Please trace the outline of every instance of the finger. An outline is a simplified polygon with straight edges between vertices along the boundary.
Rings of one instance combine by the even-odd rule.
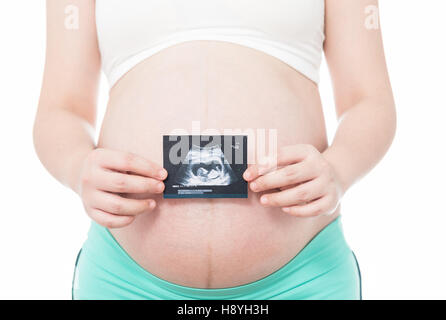
[[[100,191],[96,191],[94,195],[89,204],[93,208],[102,210],[109,213],[117,215],[135,216],[154,209],[156,205],[155,201],[151,199],[135,199],[125,198],[118,195],[106,192]]]
[[[299,185],[295,187],[282,191],[263,195],[260,200],[262,204],[266,206],[277,207],[285,207],[292,206],[298,204],[307,203],[319,198],[326,194],[326,184],[322,178],[318,178]]]
[[[121,228],[126,226],[130,224],[134,221],[135,217],[133,216],[124,216],[114,215],[106,212],[99,209],[90,209],[88,213],[91,218],[99,224],[108,228]]]
[[[256,192],[260,192],[273,189],[280,188],[300,183],[316,178],[318,174],[317,170],[309,163],[305,161],[298,163],[287,166],[259,177],[250,183],[250,187],[252,191]]]
[[[123,172],[131,172],[138,175],[164,180],[167,176],[167,171],[160,166],[153,162],[144,158],[139,156],[132,153],[126,153],[117,151],[109,150],[104,150],[99,157],[101,161],[101,165],[106,168]]]
[[[298,217],[314,217],[327,214],[330,214],[334,211],[333,207],[335,207],[332,200],[330,196],[325,196],[307,204],[282,208],[283,211],[291,215]]]
[[[150,193],[155,194],[162,193],[164,189],[164,183],[158,180],[141,176],[120,173],[108,170],[96,170],[94,179],[95,185],[98,189],[104,191],[120,193]]]
[[[314,146],[305,144],[298,144],[300,145],[289,146],[281,148],[278,152],[276,156],[265,158],[259,161],[259,164],[255,164],[249,167],[245,172],[243,176],[247,182],[254,180],[259,176],[263,175],[279,167],[285,166],[303,161],[305,159],[310,155],[314,153],[318,152]]]

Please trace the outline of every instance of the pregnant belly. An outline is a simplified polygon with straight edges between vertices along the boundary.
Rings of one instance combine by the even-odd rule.
[[[110,92],[110,97],[99,140],[100,147],[132,152],[162,164],[162,136],[174,133],[186,134],[224,134],[228,132],[255,132],[255,141],[249,140],[249,146],[256,145],[255,150],[259,156],[261,150],[302,143],[312,144],[322,151],[327,145],[324,123],[317,86],[287,65],[263,53],[234,44],[204,41],[198,41],[178,45],[165,50],[141,63],[124,76]],[[279,269],[297,254],[313,236],[335,217],[300,219],[285,214],[279,209],[263,208],[259,202],[259,195],[249,192],[248,199],[164,199],[159,196],[153,198],[158,202],[155,211],[140,216],[128,227],[110,230],[116,239],[135,261],[152,274],[171,282],[192,287],[217,288],[239,285],[257,280]],[[127,195],[131,197],[141,197],[141,195]]]

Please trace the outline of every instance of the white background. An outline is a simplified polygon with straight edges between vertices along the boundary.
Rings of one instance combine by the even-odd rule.
[[[374,171],[349,191],[343,203],[344,227],[347,239],[356,253],[362,270],[364,299],[446,299],[446,205],[446,153],[445,149],[446,127],[446,18],[446,0],[381,0],[381,14],[386,52],[398,110],[398,132],[390,152]],[[45,6],[43,0],[8,0],[0,3],[0,144],[1,148],[0,167],[0,299],[69,299],[75,257],[85,238],[89,222],[76,195],[63,187],[44,170],[35,155],[32,143],[32,127],[37,105],[43,68],[45,48]],[[333,136],[336,124],[329,78],[325,65],[322,70],[321,89],[329,135]],[[104,82],[100,101],[101,115],[107,99],[107,88]]]

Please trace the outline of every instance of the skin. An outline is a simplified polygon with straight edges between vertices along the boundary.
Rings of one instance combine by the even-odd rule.
[[[364,7],[378,3],[372,0],[326,0],[326,39],[324,48],[332,79],[339,124],[335,137],[329,147],[325,141],[322,117],[318,108],[317,87],[303,76],[265,55],[226,44],[193,44],[181,46],[153,57],[130,72],[111,90],[109,106],[98,144],[94,140],[96,106],[101,60],[95,31],[93,2],[85,0],[47,0],[48,20],[47,57],[40,101],[34,128],[34,139],[36,150],[42,162],[52,175],[79,195],[90,218],[102,225],[112,229],[113,235],[138,263],[160,277],[180,284],[201,287],[224,287],[256,280],[278,269],[296,254],[319,231],[339,214],[339,203],[349,188],[376,165],[389,148],[395,133],[396,119],[394,103],[386,66],[380,30],[364,29]],[[275,70],[294,90],[284,92],[284,82],[258,83],[272,101],[289,93],[291,102],[299,107],[288,112],[304,112],[303,120],[315,118],[313,131],[301,129],[294,143],[290,131],[280,137],[277,163],[264,166],[253,165],[243,174],[250,187],[250,202],[232,202],[233,208],[225,200],[165,202],[161,197],[167,173],[160,164],[160,151],[153,144],[151,153],[144,147],[151,141],[142,141],[133,147],[127,146],[135,137],[120,138],[114,133],[122,122],[138,125],[138,120],[129,117],[121,105],[127,103],[130,96],[140,96],[137,86],[151,76],[163,83],[156,69],[173,63],[176,52],[177,60],[184,59],[182,75],[188,75],[188,64],[197,73],[201,72],[194,60],[207,61],[208,70],[203,67],[203,74],[212,79],[212,70],[222,79],[244,69],[235,78],[243,79],[243,75],[262,66]],[[196,232],[200,239],[204,237],[199,229],[189,232],[183,212],[193,221],[195,212],[201,213],[198,221],[207,224],[202,229],[225,223],[235,209],[251,220],[241,220],[236,226],[257,220],[257,228],[272,236],[277,248],[258,243],[266,253],[251,254],[220,243],[218,231],[208,235],[208,244],[203,243],[193,237]],[[134,104],[140,118],[159,119],[149,124],[145,136],[158,136],[189,121],[187,113],[181,120],[167,114],[169,107],[146,116],[147,107]],[[214,117],[211,107],[197,110],[197,115],[206,114],[216,122],[200,118],[207,128],[225,128],[224,118],[246,109],[246,116],[240,116],[240,127],[256,116],[247,104],[245,109],[227,109],[227,116]],[[66,4],[76,4],[80,9],[80,29],[74,32],[61,28],[59,24]],[[181,248],[184,258],[178,250],[169,252],[176,257],[177,268],[157,251],[157,238],[170,245],[158,250],[167,252],[177,246],[180,240],[167,234],[167,225],[171,227],[179,225],[178,236],[185,243]],[[246,271],[239,269],[236,263],[224,265],[229,255],[261,267]],[[161,105],[167,98],[174,99],[161,89],[159,101],[155,91],[147,99],[152,99],[152,104]],[[279,224],[287,239],[279,238],[280,229],[265,226],[267,218]],[[258,118],[250,127],[266,127],[267,119]],[[191,83],[191,88],[202,93],[199,76]],[[239,56],[242,66],[224,59],[232,54]],[[216,104],[224,98],[206,91]],[[203,217],[203,212],[213,211],[213,217]],[[219,231],[222,238],[227,238],[229,231]],[[204,267],[211,260],[215,262],[211,269]],[[215,250],[204,258],[201,252]],[[171,124],[161,122],[168,117]],[[161,131],[154,131],[159,122]],[[245,95],[251,96],[248,87]],[[232,102],[223,101],[228,107]],[[231,238],[235,242],[244,240]]]
[[[143,193],[158,194],[164,192],[164,183],[161,182],[167,177],[167,171],[153,162],[133,154],[125,154],[120,152],[99,148],[89,154],[86,159],[81,175],[80,187],[78,192],[82,199],[86,210],[90,217],[100,224],[112,228],[118,228],[130,224],[138,214],[153,210],[157,204],[153,199],[145,200],[131,199],[120,196],[119,193],[130,193],[139,194]]]
[[[342,1],[326,1],[327,8],[325,53],[333,81],[337,114],[340,121],[334,140],[329,148],[322,153],[308,145],[297,145],[282,149],[278,154],[277,165],[286,167],[275,170],[269,176],[261,173],[272,171],[258,166],[250,167],[243,177],[250,182],[251,191],[258,192],[279,188],[287,189],[262,196],[261,203],[266,206],[281,207],[284,212],[300,217],[310,217],[329,214],[334,212],[346,191],[358,180],[374,167],[389,148],[396,130],[396,114],[392,91],[387,71],[380,32],[357,27],[361,23],[359,15],[349,16],[349,13],[371,5],[378,5],[377,1]]]

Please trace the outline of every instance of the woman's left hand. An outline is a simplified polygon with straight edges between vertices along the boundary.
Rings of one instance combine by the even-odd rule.
[[[267,192],[261,196],[260,201],[262,205],[269,207],[281,207],[283,211],[291,215],[301,217],[311,217],[330,214],[335,211],[344,192],[340,181],[333,167],[314,146],[301,144],[282,148],[278,153],[276,163],[265,165],[253,165],[248,168],[243,175],[246,181],[250,182],[250,189],[254,192]]]

